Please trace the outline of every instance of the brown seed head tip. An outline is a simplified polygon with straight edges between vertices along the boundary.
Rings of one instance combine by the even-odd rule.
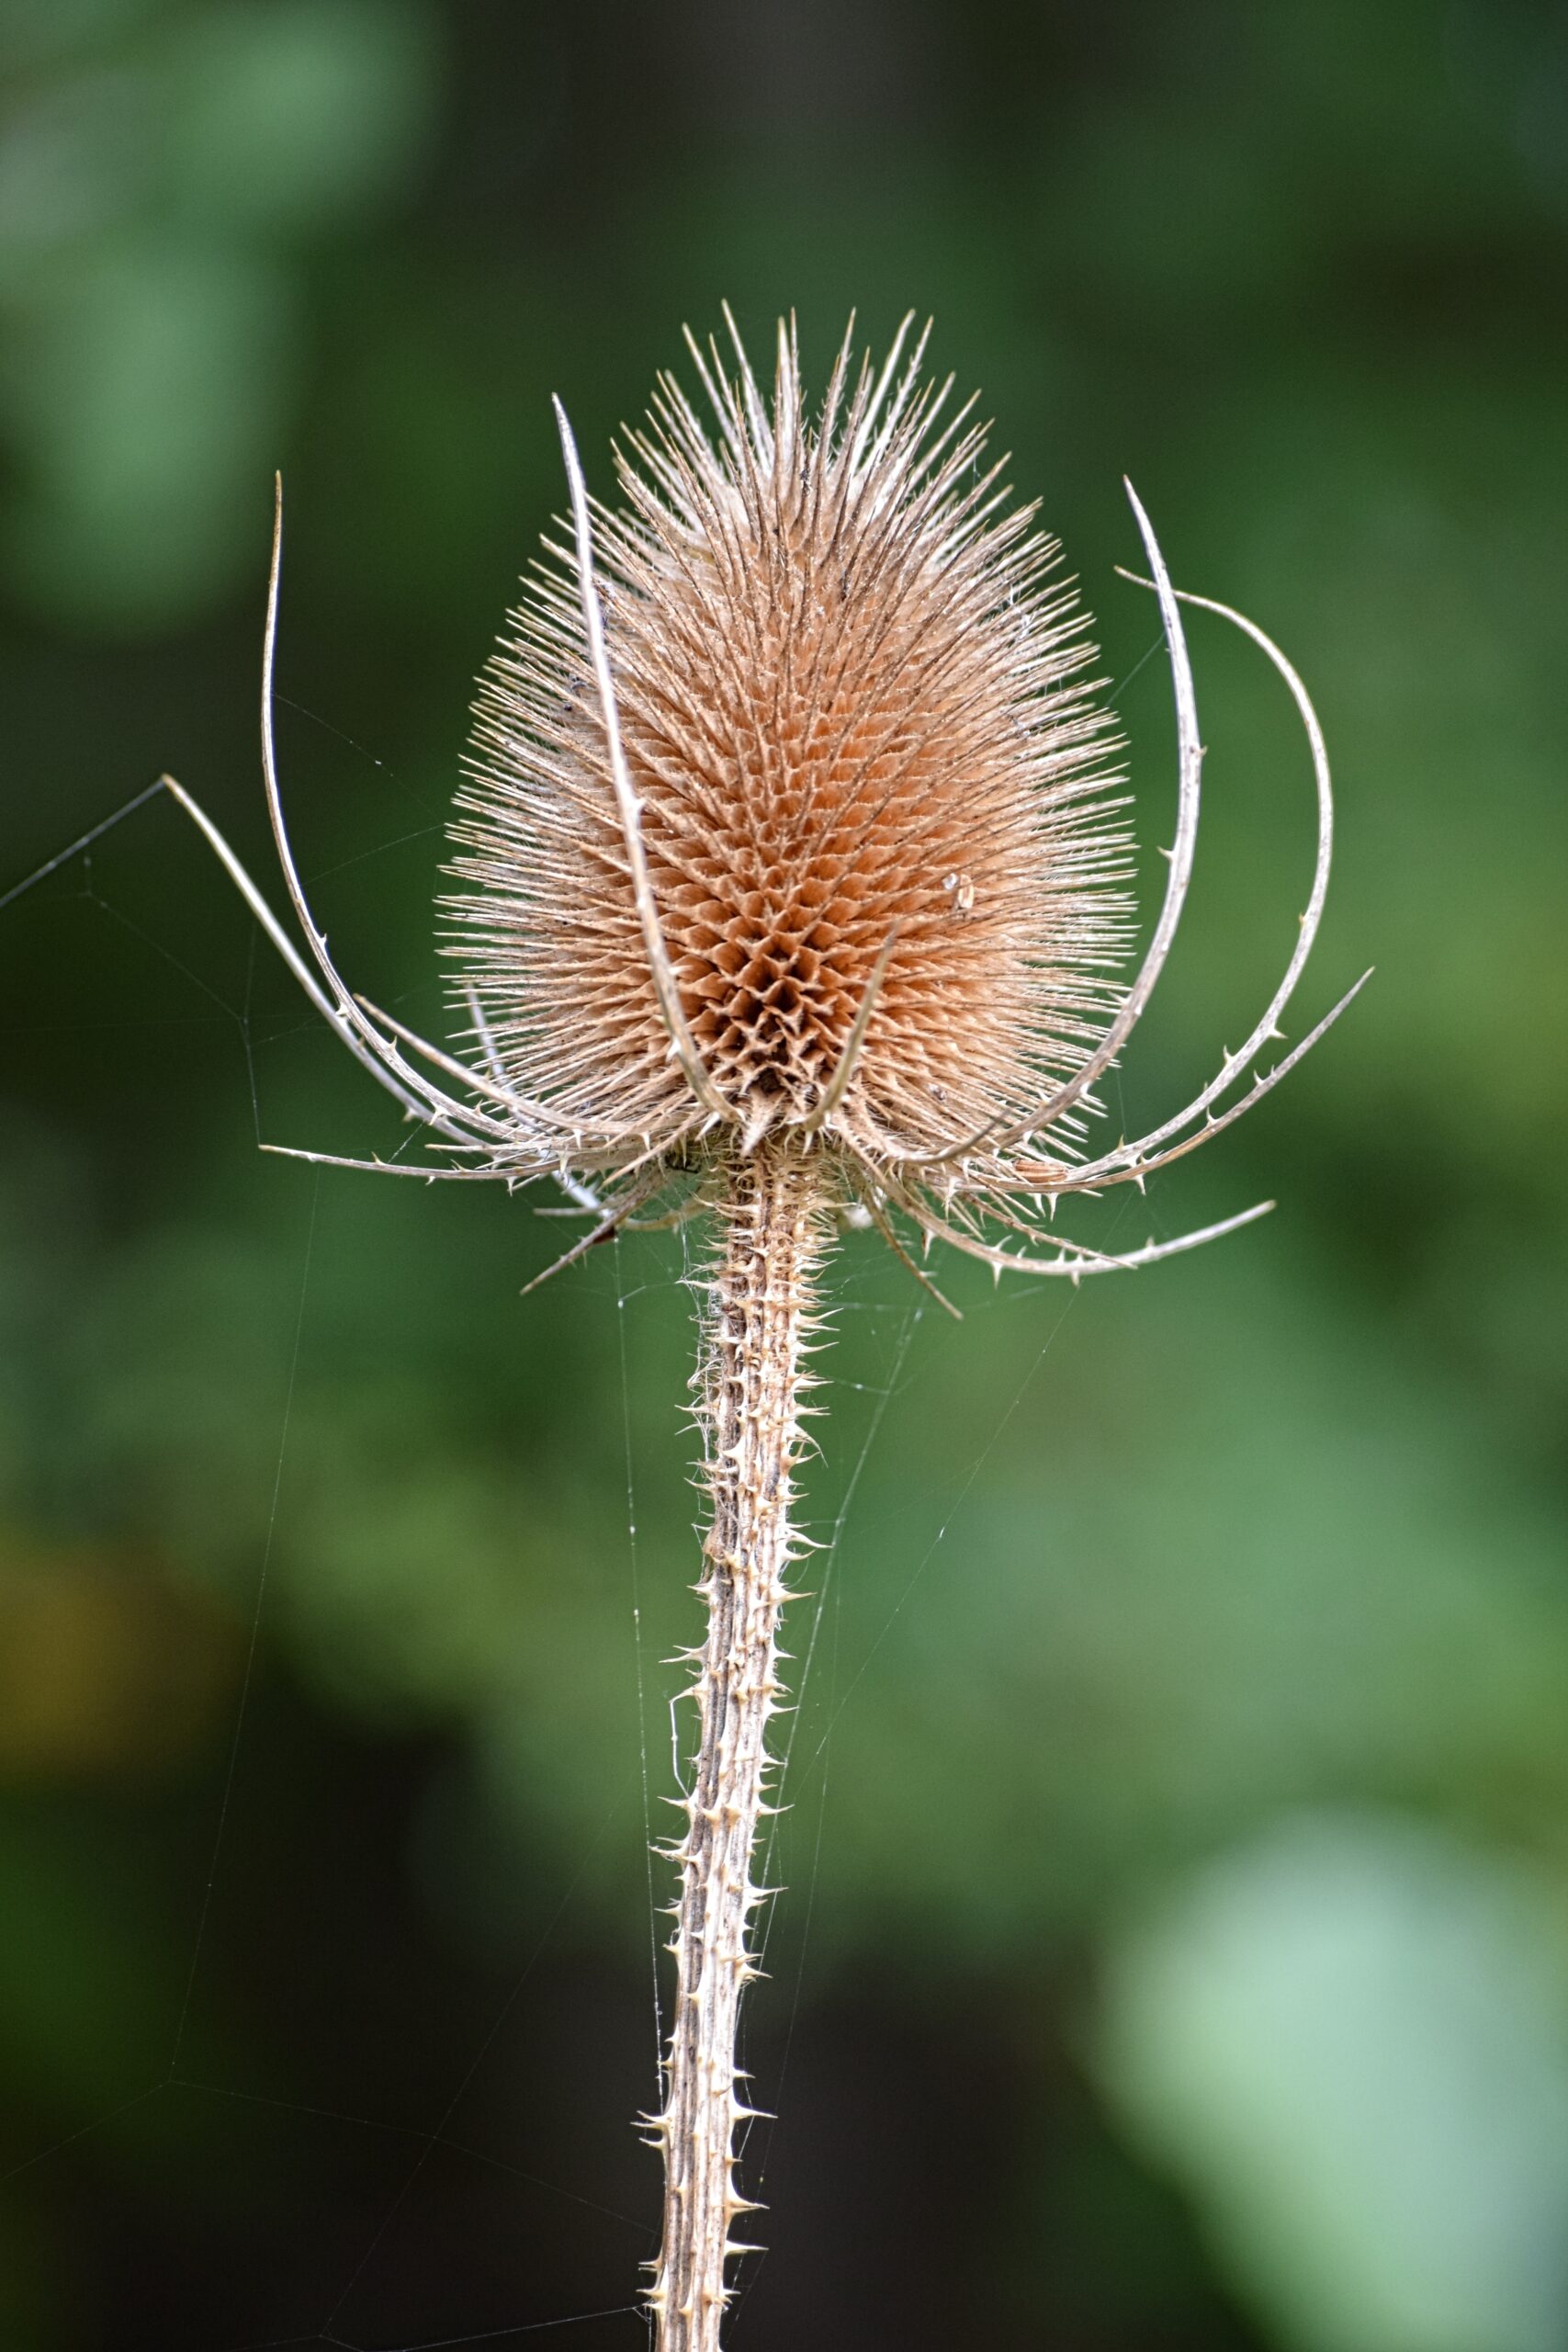
[[[804,401],[794,330],[781,327],[772,401],[764,400],[737,344],[738,379],[696,355],[714,420],[706,425],[672,378],[660,379],[649,424],[616,454],[623,504],[593,514],[594,567],[614,697],[657,921],[690,1041],[726,1112],[750,1142],[771,1129],[820,1130],[873,1165],[920,1167],[976,1131],[1018,1114],[1081,1063],[1115,1009],[1112,972],[1128,941],[1127,833],[1105,769],[1110,718],[1090,700],[1084,615],[1055,571],[1058,554],[985,461],[985,429],[922,379],[923,346],[855,371],[847,338],[818,412]],[[480,684],[469,780],[462,792],[453,954],[478,999],[506,1081],[584,1136],[674,1153],[719,1124],[682,1068],[651,972],[604,711],[584,650],[581,582],[569,550],[551,548]]]

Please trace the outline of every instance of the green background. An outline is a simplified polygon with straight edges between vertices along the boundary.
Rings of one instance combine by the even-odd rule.
[[[791,1623],[800,1707],[772,1879],[784,1886],[748,2027],[766,2258],[747,2268],[736,2346],[1296,2347],[1298,2352],[1551,2352],[1568,2345],[1568,1580],[1560,1513],[1567,1358],[1562,1190],[1568,15],[1541,0],[692,0],[545,8],[525,0],[10,0],[0,20],[0,561],[5,892],[172,769],[267,881],[254,718],[272,468],[288,478],[278,743],[301,862],[342,964],[379,1001],[440,1024],[431,915],[472,677],[562,488],[547,395],[563,396],[601,491],[610,435],[728,298],[755,346],[792,305],[816,383],[852,308],[875,345],[908,307],[936,317],[932,364],[973,386],[1086,589],[1133,746],[1145,900],[1173,819],[1170,698],[1119,478],[1137,482],[1179,582],[1252,611],[1307,674],[1335,755],[1342,822],[1330,909],[1292,1033],[1374,961],[1371,988],[1282,1091],[1201,1156],[1078,1223],[1124,1245],[1277,1197],[1272,1219],[1199,1256],[1073,1291],[948,1270],[967,1319],[940,1317],[870,1236],[845,1238],[809,1510],[823,1542]],[[357,1152],[397,1141],[396,1116],[310,1015],[194,833],[155,799],[0,908],[0,2341],[20,2352],[491,2341],[632,2346],[659,2179],[629,2121],[655,2095],[647,1825],[672,1790],[666,1660],[696,1625],[688,1397],[694,1242],[633,1238],[521,1301],[563,1230],[488,1190],[386,1184],[259,1156],[257,1139]],[[1312,863],[1311,776],[1279,681],[1237,637],[1198,617],[1191,633],[1209,761],[1197,886],[1168,975],[1117,1080],[1111,1117],[1133,1134],[1185,1101],[1250,1025],[1291,949]]]

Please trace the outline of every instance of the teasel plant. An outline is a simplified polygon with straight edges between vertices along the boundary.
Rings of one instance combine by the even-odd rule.
[[[556,1183],[587,1225],[552,1274],[628,1227],[707,1222],[695,1394],[703,1442],[705,1638],[688,1652],[696,1739],[674,1865],[674,1996],[658,2111],[642,2121],[664,2158],[663,2241],[648,2296],[660,2352],[718,2352],[740,2216],[736,2138],[752,2110],[735,2056],[742,1988],[757,1974],[758,1838],[776,1767],[769,1732],[783,1705],[779,1622],[804,1552],[797,1483],[828,1258],[841,1225],[871,1227],[928,1290],[933,1244],[1009,1274],[1068,1281],[1150,1264],[1247,1226],[1268,1202],[1196,1231],[1115,1252],[1057,1230],[1060,1204],[1145,1179],[1233,1124],[1295,1067],[1357,990],[1264,1071],[1324,912],[1333,830],[1328,761],[1308,693],[1284,653],[1242,614],[1173,587],[1148,517],[1128,484],[1175,685],[1179,803],[1159,915],[1132,978],[1131,839],[1113,719],[1096,699],[1086,618],[1032,507],[1013,504],[974,410],[924,377],[926,341],[907,319],[881,366],[854,360],[852,322],[815,416],[804,401],[795,325],[781,322],[770,396],[726,310],[731,352],[686,338],[709,418],[669,375],[617,452],[620,505],[591,499],[564,410],[555,404],[571,507],[481,678],[444,918],[459,1051],[422,1037],[350,988],[306,899],[285,827],[271,727],[282,531],[279,493],[263,656],[263,766],[272,830],[302,949],[196,800],[166,777],[321,1018],[401,1107],[423,1158],[362,1161],[309,1149],[295,1158],[431,1181]],[[1134,1140],[1094,1144],[1100,1096],[1168,957],[1193,869],[1203,755],[1180,606],[1222,615],[1265,653],[1292,696],[1311,749],[1319,815],[1315,874],[1285,973],[1244,1041],[1184,1107]]]

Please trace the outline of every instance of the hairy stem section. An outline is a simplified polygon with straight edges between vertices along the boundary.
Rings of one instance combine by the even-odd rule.
[[[735,2188],[734,2127],[752,2111],[739,2096],[735,2045],[742,1985],[756,1973],[748,1944],[749,1924],[764,1893],[751,1880],[755,1844],[769,1772],[768,1725],[778,1709],[777,1631],[796,1544],[791,1523],[817,1272],[827,1242],[817,1160],[784,1144],[733,1161],[721,1218],[720,1250],[705,1318],[697,1384],[706,1438],[705,1478],[711,1505],[700,1591],[709,1616],[705,1646],[693,1654],[700,1734],[684,1837],[671,1853],[682,1872],[673,1945],[677,1973],[662,2111],[653,2126],[666,2166],[663,2245],[651,2294],[660,2352],[718,2352],[728,2257],[746,2250],[730,2238],[731,2222],[750,2208]]]

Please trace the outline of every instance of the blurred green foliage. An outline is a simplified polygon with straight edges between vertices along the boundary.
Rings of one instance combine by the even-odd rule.
[[[598,488],[615,424],[728,295],[754,341],[796,306],[818,369],[858,304],[874,343],[908,306],[937,313],[934,353],[977,383],[1095,609],[1133,749],[1147,888],[1171,809],[1168,690],[1145,600],[1112,578],[1134,551],[1119,477],[1149,503],[1178,581],[1236,602],[1275,632],[1318,697],[1342,792],[1330,916],[1305,999],[1320,1008],[1371,959],[1380,967],[1348,1020],[1270,1104],[1081,1231],[1136,1239],[1276,1195],[1279,1214],[1218,1250],[1078,1295],[951,1278],[960,1327],[929,1310],[872,1236],[839,1259],[814,1511],[827,1548],[796,1606],[800,1705],[772,1878],[787,1887],[752,2026],[773,2252],[755,2270],[737,2343],[1302,2347],[1302,2352],[1540,2352],[1568,2339],[1568,1576],[1560,1435],[1568,1404],[1562,920],[1567,25],[1550,0],[1133,0],[1100,10],[957,0],[500,8],[493,0],[14,0],[0,28],[0,570],[7,716],[4,894],[169,766],[265,871],[254,695],[272,470],[290,483],[280,749],[302,858],[336,952],[368,992],[439,1023],[430,937],[468,681],[560,493],[547,396],[570,407]],[[666,1659],[692,1634],[691,1237],[642,1237],[518,1301],[559,1240],[525,1203],[310,1171],[256,1153],[256,1140],[384,1150],[398,1130],[307,1016],[173,810],[155,802],[0,909],[0,2330],[18,2352],[192,2347],[288,2336],[407,2345],[608,2310],[574,2342],[627,2344],[655,2169],[626,2120],[652,2093],[644,1774],[654,1827],[673,1787]],[[1194,626],[1208,809],[1190,916],[1121,1083],[1116,1122],[1133,1132],[1187,1096],[1256,1014],[1293,939],[1312,845],[1306,761],[1276,680],[1218,625]]]
[[[294,0],[175,10],[127,1],[20,26],[12,35],[15,74],[0,158],[0,311],[10,356],[0,382],[0,412],[17,471],[3,542],[13,590],[49,620],[159,631],[200,615],[243,569],[246,495],[286,433],[305,360],[299,254],[384,210],[418,165],[436,102],[431,23],[401,0]]]
[[[1280,1823],[1260,1846],[1225,1856],[1123,1938],[1111,1970],[1103,2041],[1106,2070],[1151,2140],[1205,2186],[1226,2248],[1286,2339],[1314,2352],[1464,2352],[1482,2343],[1507,2352],[1548,2352],[1562,2342],[1568,2308],[1568,2018],[1561,1997],[1568,1921],[1531,1877],[1396,1819],[1326,1814]]]

